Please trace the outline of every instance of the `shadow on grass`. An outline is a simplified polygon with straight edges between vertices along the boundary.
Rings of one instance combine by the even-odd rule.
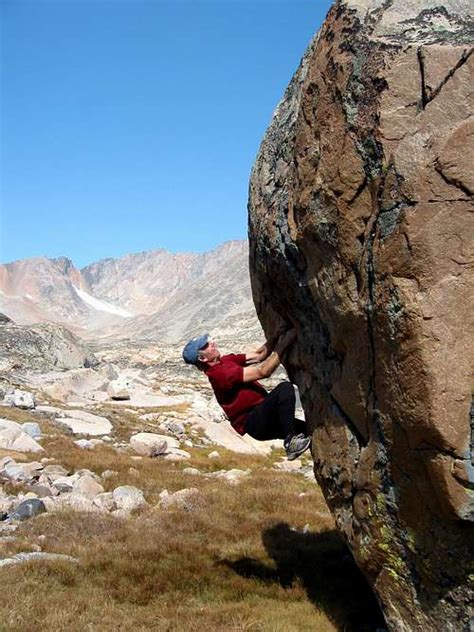
[[[290,588],[296,580],[306,591],[309,599],[318,609],[322,610],[346,632],[373,632],[386,629],[383,616],[376,600],[363,575],[355,563],[349,550],[336,531],[327,531],[319,534],[307,533],[293,530],[283,522],[263,531],[262,540],[268,554],[274,560],[274,565],[266,565],[252,558],[243,558],[235,560],[224,560],[223,563],[241,576],[279,584],[285,588]]]

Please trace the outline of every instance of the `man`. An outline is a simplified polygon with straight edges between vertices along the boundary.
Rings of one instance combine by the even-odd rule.
[[[305,423],[295,418],[295,393],[293,385],[285,381],[268,393],[258,380],[271,376],[280,364],[282,356],[295,339],[295,330],[290,330],[279,337],[275,346],[266,343],[254,352],[249,354],[233,354],[221,356],[215,343],[205,334],[189,341],[183,349],[183,358],[186,363],[194,365],[206,373],[218,402],[223,409],[233,428],[241,435],[248,434],[257,440],[284,439],[284,446],[289,460],[295,459],[310,447],[311,439],[307,436]]]

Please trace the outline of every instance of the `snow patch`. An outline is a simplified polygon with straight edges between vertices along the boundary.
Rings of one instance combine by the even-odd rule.
[[[126,318],[133,317],[133,314],[124,309],[108,303],[104,301],[98,299],[90,295],[89,294],[73,285],[74,289],[80,298],[87,304],[95,309],[99,311],[103,311],[117,315]]]

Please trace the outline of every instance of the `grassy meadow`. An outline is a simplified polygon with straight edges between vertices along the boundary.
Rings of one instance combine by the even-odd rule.
[[[282,458],[284,451],[274,451],[270,457],[240,455],[218,447],[220,459],[208,459],[208,454],[217,447],[188,449],[193,458],[180,463],[148,458],[137,459],[132,453],[121,453],[106,444],[91,451],[75,447],[72,436],[61,434],[52,424],[36,415],[46,437],[41,441],[48,457],[72,471],[86,467],[99,475],[108,468],[118,474],[102,483],[107,490],[129,483],[143,490],[150,507],[124,519],[101,513],[79,513],[68,510],[44,514],[21,524],[12,539],[0,540],[0,557],[23,551],[39,550],[76,556],[80,563],[36,561],[0,568],[0,630],[31,631],[61,630],[76,631],[115,630],[212,631],[373,631],[380,620],[376,604],[364,580],[336,532],[318,485],[300,475],[276,470],[271,466]],[[172,492],[188,487],[198,488],[202,493],[192,510],[162,510],[157,506],[161,490]],[[183,473],[183,468],[196,467],[203,473],[234,468],[251,471],[237,486],[218,479]],[[21,422],[33,415],[14,409],[2,409],[1,415]],[[120,433],[126,435],[124,421]]]

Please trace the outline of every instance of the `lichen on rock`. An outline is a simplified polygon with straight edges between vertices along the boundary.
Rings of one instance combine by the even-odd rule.
[[[285,320],[297,329],[297,344],[285,362],[290,377],[299,387],[306,417],[312,428],[315,471],[340,530],[380,599],[388,624],[392,630],[467,629],[473,596],[471,583],[474,535],[474,477],[471,408],[472,307],[472,204],[473,121],[472,114],[472,22],[467,1],[447,0],[441,3],[393,0],[337,0],[320,31],[314,38],[273,117],[252,171],[249,204],[250,264],[254,301],[266,335],[272,335]]]

